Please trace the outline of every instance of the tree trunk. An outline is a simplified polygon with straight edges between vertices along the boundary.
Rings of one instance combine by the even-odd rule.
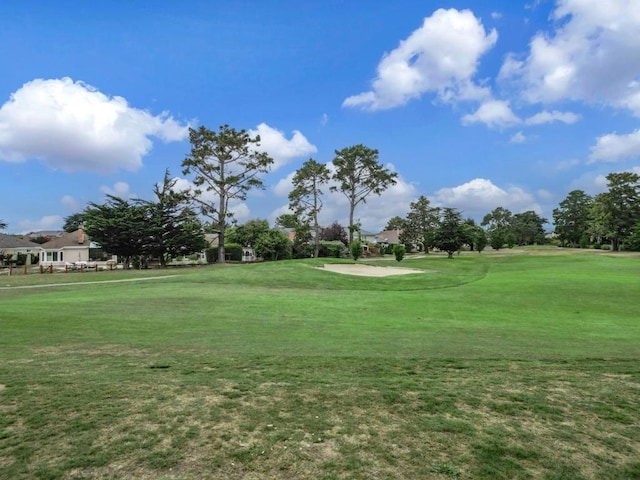
[[[350,203],[349,225],[349,238],[348,236],[349,244],[349,249],[353,241],[353,235],[354,231],[353,227],[354,223],[353,221],[355,206],[352,200]]]
[[[226,217],[227,213],[226,208],[226,196],[224,192],[221,192],[219,205],[218,216],[218,263],[223,264],[225,263],[225,245]]]
[[[319,254],[320,240],[320,230],[319,225],[316,218],[314,226],[314,230],[315,234],[314,239],[314,258],[318,258]]]
[[[619,251],[619,240],[616,238],[615,238],[611,240],[611,250],[615,252]]]

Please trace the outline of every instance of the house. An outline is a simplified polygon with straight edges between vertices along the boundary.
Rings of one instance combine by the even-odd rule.
[[[54,264],[58,264],[84,262],[90,261],[90,248],[99,248],[99,246],[91,242],[88,236],[85,235],[82,228],[73,232],[60,235],[39,246],[41,247],[40,256],[40,264],[46,266]]]
[[[376,242],[377,234],[363,230],[360,230],[359,233],[360,241],[363,242],[374,243]]]
[[[8,261],[15,261],[18,254],[36,254],[41,255],[42,249],[40,245],[18,237],[0,233],[0,265],[6,260],[11,259]]]
[[[388,230],[380,232],[375,238],[375,242],[382,246],[395,245],[401,243],[399,237],[402,231],[398,229],[393,230]]]

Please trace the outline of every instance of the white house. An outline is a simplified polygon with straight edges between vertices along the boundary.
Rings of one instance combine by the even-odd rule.
[[[79,229],[74,232],[62,234],[41,245],[40,260],[40,264],[45,266],[53,264],[58,264],[82,262],[86,262],[90,261],[89,248],[97,248],[97,245],[92,245],[90,239],[85,235],[83,230]]]

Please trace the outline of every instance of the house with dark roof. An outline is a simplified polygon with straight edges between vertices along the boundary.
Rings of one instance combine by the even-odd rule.
[[[18,254],[39,254],[42,250],[41,245],[35,243],[16,236],[0,233],[0,253],[1,257],[0,262],[1,263],[7,259],[15,259]]]

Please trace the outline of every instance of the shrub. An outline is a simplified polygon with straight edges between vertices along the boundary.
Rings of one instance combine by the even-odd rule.
[[[400,262],[401,261],[402,261],[406,252],[405,246],[401,245],[395,245],[393,248],[393,254],[395,255],[396,261]]]
[[[362,255],[362,246],[361,242],[356,240],[357,241],[353,241],[350,247],[350,252],[353,259],[357,261]]]
[[[338,241],[321,241],[320,246],[319,257],[324,257],[343,258],[346,252],[346,248],[342,242]]]

